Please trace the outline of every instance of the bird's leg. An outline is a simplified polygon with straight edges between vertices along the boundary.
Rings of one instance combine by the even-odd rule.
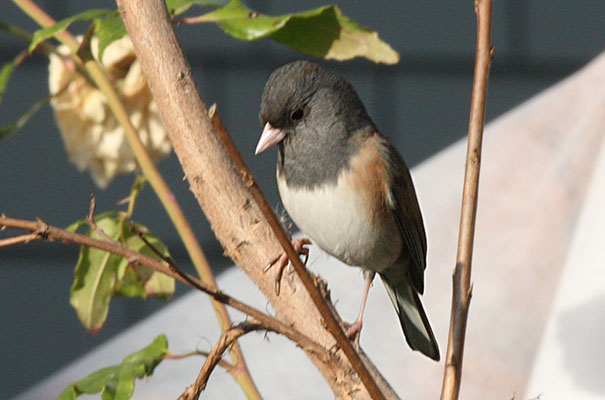
[[[359,346],[360,339],[360,335],[363,325],[363,318],[368,298],[369,292],[375,273],[371,271],[364,270],[365,282],[363,297],[361,306],[360,311],[355,321],[351,324],[349,326],[346,331],[346,334],[349,339],[354,341],[357,346]]]
[[[284,271],[289,264],[289,259],[284,250],[282,253],[269,262],[263,271],[265,273],[275,265],[276,265],[278,269],[276,273],[275,280],[275,289],[276,295],[280,294],[281,285],[281,281]],[[303,264],[306,265],[308,257],[309,251],[304,245],[312,244],[310,240],[306,238],[296,238],[291,241],[292,245],[299,255],[303,255],[304,259]]]

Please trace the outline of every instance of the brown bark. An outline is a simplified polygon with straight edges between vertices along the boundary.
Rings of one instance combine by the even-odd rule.
[[[471,278],[471,270],[476,217],[483,134],[489,70],[493,55],[493,49],[491,45],[491,32],[492,0],[475,0],[475,10],[477,18],[477,37],[476,56],[468,136],[468,141],[458,243],[456,262],[453,275],[453,290],[450,326],[441,396],[441,400],[458,400],[461,382],[463,357],[466,331],[469,310],[472,293]]]
[[[146,2],[118,1],[119,9],[126,26],[176,152],[192,190],[226,252],[260,289],[271,304],[278,318],[306,335],[325,348],[326,352],[304,350],[332,388],[336,397],[356,399],[371,397],[342,351],[338,350],[331,356],[329,351],[335,343],[333,336],[325,329],[323,319],[299,279],[295,278],[292,285],[283,285],[279,296],[275,295],[272,272],[262,273],[268,261],[283,250],[219,139],[214,131],[204,104],[198,95],[197,88],[169,21],[163,1]],[[398,397],[366,358],[365,364],[372,372],[372,376],[387,398]],[[253,182],[251,177],[245,177],[247,183]]]

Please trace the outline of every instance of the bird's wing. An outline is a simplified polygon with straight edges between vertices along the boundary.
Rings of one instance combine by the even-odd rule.
[[[426,267],[427,241],[422,217],[412,180],[408,169],[399,152],[384,138],[382,149],[389,173],[391,193],[393,201],[392,206],[403,241],[403,249],[401,257],[410,259],[408,270],[411,285],[422,295],[424,289],[424,271]]]

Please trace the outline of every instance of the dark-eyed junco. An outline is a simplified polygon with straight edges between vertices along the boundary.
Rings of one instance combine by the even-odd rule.
[[[375,272],[380,275],[398,315],[404,333],[409,346],[435,360],[440,358],[438,346],[419,297],[423,293],[427,246],[422,217],[409,171],[399,153],[377,129],[352,86],[338,75],[311,62],[297,61],[278,68],[270,77],[264,89],[260,111],[260,119],[264,129],[256,149],[256,155],[274,145],[278,144],[277,179],[280,196],[288,213],[297,226],[323,250],[349,265],[361,267],[366,278],[364,297],[359,317],[351,327],[352,335],[357,337],[361,328],[367,294]]]

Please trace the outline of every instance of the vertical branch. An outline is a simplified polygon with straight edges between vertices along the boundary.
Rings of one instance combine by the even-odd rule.
[[[453,293],[450,325],[443,383],[441,395],[442,400],[457,399],[459,395],[466,328],[472,290],[471,283],[471,269],[478,191],[482,140],[489,70],[493,52],[490,42],[492,4],[492,0],[475,0],[475,11],[477,15],[477,41],[476,56],[468,136],[468,143],[466,161],[460,224],[456,264],[453,276]]]
[[[139,166],[164,207],[183,243],[199,275],[204,282],[216,287],[215,279],[206,257],[189,223],[169,187],[156,167],[131,122],[130,117],[121,100],[119,95],[103,69],[93,57],[89,49],[80,49],[79,42],[67,31],[63,31],[56,34],[57,39],[69,47],[78,65],[82,64],[86,71],[100,90],[106,96],[108,104],[123,130]],[[260,399],[260,394],[248,370],[239,343],[235,342],[230,351],[230,355],[234,364],[241,372],[236,379],[249,398]],[[13,0],[13,2],[42,27],[48,27],[54,25],[56,21],[30,0]],[[222,331],[230,329],[231,323],[229,315],[224,305],[212,299],[211,301]]]

